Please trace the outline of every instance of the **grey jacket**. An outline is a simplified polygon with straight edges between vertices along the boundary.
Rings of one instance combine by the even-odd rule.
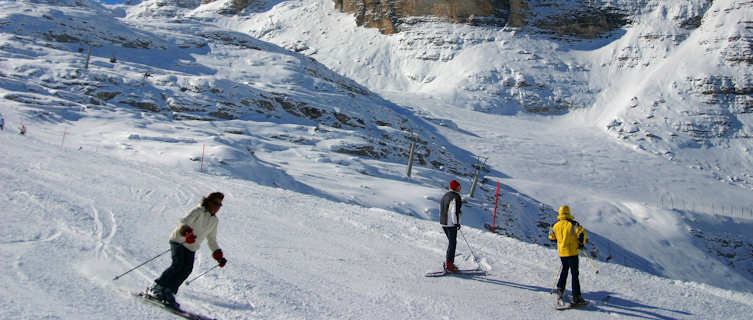
[[[442,198],[440,204],[440,224],[443,226],[447,226],[451,227],[460,224],[461,208],[462,204],[462,200],[460,194],[456,192],[451,190],[446,193]]]

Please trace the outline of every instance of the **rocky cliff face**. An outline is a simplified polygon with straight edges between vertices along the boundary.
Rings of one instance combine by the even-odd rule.
[[[519,27],[530,26],[548,32],[591,38],[621,27],[628,22],[625,14],[612,7],[606,5],[600,6],[587,5],[579,1],[496,0],[475,0],[471,1],[451,0],[381,0],[375,1],[353,0],[334,0],[336,8],[344,12],[350,12],[355,14],[358,25],[377,28],[384,34],[392,34],[400,31],[400,25],[414,23],[428,17],[444,19],[456,23],[465,23],[473,25],[485,25]]]
[[[469,1],[451,0],[382,0],[374,1],[352,0],[335,0],[335,7],[345,12],[351,12],[355,14],[358,25],[378,28],[382,33],[389,34],[396,33],[400,24],[408,22],[410,18],[428,16],[441,17],[456,23],[479,23],[504,25],[509,15],[509,6],[506,0],[473,0]]]
[[[750,71],[753,63],[753,20],[738,13],[753,10],[753,1],[725,1],[697,0],[681,6],[655,2],[645,7],[644,21],[639,21],[634,29],[628,31],[621,41],[616,56],[608,65],[624,73],[645,72],[647,77],[641,77],[642,87],[625,91],[634,91],[623,101],[614,101],[625,105],[625,109],[606,125],[608,132],[638,148],[681,161],[683,149],[700,148],[741,149],[740,167],[726,168],[705,161],[698,161],[689,166],[708,172],[721,181],[753,188],[753,176],[740,168],[748,167],[749,141],[753,134],[751,118],[753,111],[753,75]],[[673,69],[666,69],[665,65],[673,65]],[[661,88],[655,90],[645,88]]]

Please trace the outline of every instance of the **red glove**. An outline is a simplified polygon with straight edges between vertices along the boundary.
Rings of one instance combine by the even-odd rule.
[[[227,262],[227,260],[223,257],[223,253],[221,249],[218,249],[214,251],[212,256],[218,263],[220,267],[224,267]]]
[[[187,233],[188,234],[193,233],[193,229],[189,226],[188,225],[185,225],[180,229],[179,233],[185,237]]]
[[[180,229],[180,234],[184,236],[186,239],[185,243],[192,244],[196,241],[196,237],[193,233],[193,229],[189,226],[185,225]]]

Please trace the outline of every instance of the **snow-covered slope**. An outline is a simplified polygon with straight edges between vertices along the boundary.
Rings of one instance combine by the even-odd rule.
[[[353,15],[336,12],[331,0],[312,1],[265,1],[253,3],[239,16],[216,18],[219,24],[304,53],[428,119],[454,122],[444,133],[452,142],[490,160],[491,167],[504,173],[505,182],[550,206],[578,203],[579,212],[592,228],[612,241],[599,245],[597,255],[659,274],[686,279],[706,279],[718,285],[749,288],[752,244],[747,233],[714,234],[702,237],[708,244],[699,245],[692,212],[753,218],[749,199],[750,149],[748,116],[750,67],[743,57],[748,56],[750,3],[730,1],[643,2],[607,1],[603,3],[630,13],[630,26],[590,41],[553,36],[533,30],[480,27],[426,21],[405,27],[399,34],[384,36],[376,30],[356,27]],[[691,272],[673,262],[687,258],[701,264],[714,264]],[[524,110],[535,112],[570,111],[558,117],[542,117],[520,113]],[[690,76],[726,79],[699,86]],[[707,135],[695,128],[701,126],[721,135]],[[731,248],[719,244],[732,241],[743,245]],[[213,11],[200,9],[195,14],[207,17]],[[645,221],[652,216],[659,221]]]
[[[111,278],[165,250],[172,225],[206,193],[219,190],[227,194],[220,214],[219,242],[230,262],[226,266],[182,287],[177,297],[184,307],[222,319],[487,319],[502,316],[518,319],[586,319],[621,318],[746,319],[753,311],[753,294],[730,291],[696,283],[664,279],[618,264],[594,262],[599,271],[597,276],[583,260],[581,275],[585,298],[594,301],[590,308],[563,312],[553,310],[554,297],[549,293],[559,268],[555,250],[471,228],[461,229],[478,259],[478,265],[463,242],[456,261],[463,267],[481,266],[491,271],[487,277],[475,278],[454,277],[424,278],[424,272],[439,268],[446,240],[436,223],[381,209],[351,205],[277,188],[263,186],[248,180],[216,176],[161,163],[146,164],[86,149],[78,150],[6,131],[1,131],[0,198],[7,208],[0,213],[4,223],[0,225],[0,278],[4,289],[0,291],[0,309],[6,319],[58,318],[63,319],[173,319],[167,313],[139,301],[129,294],[145,287],[169,264],[166,255],[115,281]],[[194,276],[212,266],[211,254],[204,247],[198,252]],[[262,169],[257,175],[275,174],[274,170]],[[394,187],[395,193],[408,190]]]
[[[227,1],[198,6],[195,1],[160,0],[106,8],[89,1],[29,1],[1,3],[0,112],[6,117],[2,158],[9,202],[37,215],[22,221],[11,211],[2,253],[13,288],[2,308],[15,315],[112,318],[138,305],[144,313],[160,314],[117,293],[144,287],[164,265],[150,266],[124,285],[108,282],[115,273],[163,250],[167,231],[201,194],[217,189],[230,193],[239,207],[225,209],[234,220],[227,233],[242,267],[227,280],[184,294],[189,306],[217,311],[220,318],[381,318],[388,307],[399,318],[488,318],[495,314],[515,312],[516,318],[541,318],[535,311],[550,310],[548,291],[559,263],[544,237],[548,225],[554,221],[554,208],[568,203],[592,234],[588,250],[601,270],[599,278],[587,278],[589,265],[581,264],[588,299],[612,298],[596,305],[597,310],[632,317],[703,318],[749,314],[749,293],[752,289],[753,246],[744,209],[750,194],[736,178],[725,184],[718,181],[745,153],[724,153],[719,145],[673,149],[674,161],[651,148],[663,145],[613,134],[606,126],[616,116],[630,120],[632,108],[616,101],[612,108],[589,107],[557,117],[522,114],[514,101],[549,78],[587,106],[615,92],[599,89],[612,77],[594,66],[624,42],[646,38],[628,29],[623,40],[603,39],[572,43],[523,32],[431,23],[389,37],[355,26],[351,16],[334,11],[330,1],[259,1],[239,15],[226,15]],[[464,279],[426,283],[421,274],[439,264],[445,240],[436,225],[437,203],[449,179],[460,179],[467,193],[471,183],[474,154],[488,158],[474,199],[467,196],[463,219],[468,240],[492,275],[481,283]],[[50,247],[60,249],[57,269],[25,268],[24,255],[40,262]],[[496,181],[504,181],[497,225],[501,236],[481,230],[492,221]],[[413,133],[419,138],[419,155],[411,178],[405,177],[407,152]],[[444,301],[443,294],[458,288],[474,303]],[[91,290],[101,298],[89,307],[73,310]],[[609,68],[626,79],[641,72],[615,65]],[[52,273],[83,283],[66,289]],[[491,296],[501,305],[487,310],[476,304]],[[27,138],[11,134],[21,122],[29,127]],[[246,247],[252,241],[267,241],[257,255]],[[462,78],[499,68],[491,78]],[[37,294],[42,308],[33,302],[12,304]],[[729,309],[700,308],[711,300]],[[84,68],[89,41],[93,49],[88,70]],[[713,170],[688,162],[694,159],[708,162]],[[459,259],[471,267],[472,260],[465,251]],[[744,10],[710,10],[733,15]],[[553,64],[529,65],[543,58]],[[595,312],[584,317],[601,318],[606,314]],[[655,3],[640,12],[656,12]],[[147,212],[154,221],[138,220]],[[337,275],[322,274],[334,266]]]
[[[449,143],[425,120],[342,77],[309,58],[231,30],[216,27],[210,18],[185,16],[213,13],[211,5],[193,12],[178,2],[145,2],[109,12],[94,3],[89,3],[96,11],[68,3],[57,5],[33,5],[27,2],[5,3],[3,25],[7,42],[3,47],[6,57],[0,77],[2,96],[9,102],[3,112],[13,127],[25,122],[32,135],[67,146],[105,152],[144,162],[170,164],[176,167],[248,179],[260,183],[370,207],[383,208],[426,219],[435,219],[438,214],[436,202],[450,179],[463,179],[466,190],[470,185],[472,157],[468,152]],[[506,186],[507,199],[513,202],[498,223],[505,234],[540,243],[545,241],[546,226],[541,223],[553,215],[551,208]],[[480,227],[490,222],[490,196],[496,191],[490,185],[478,187],[477,196],[484,200],[467,206],[464,224]],[[405,176],[410,141],[417,141],[416,163],[412,179]],[[155,5],[168,12],[144,16]],[[89,48],[82,39],[92,42],[89,65],[85,63]],[[445,126],[453,126],[451,121],[435,120]],[[396,187],[406,191],[394,193]]]
[[[201,145],[213,142],[223,149],[209,150],[209,156],[223,165],[214,167],[219,170],[230,170],[242,160],[250,160],[269,140],[292,146],[342,154],[344,158],[358,156],[394,162],[406,160],[411,141],[418,143],[416,159],[420,165],[464,175],[471,171],[468,152],[452,147],[425,122],[404,109],[372,93],[352,81],[338,75],[311,59],[239,33],[217,28],[198,19],[184,21],[167,17],[149,17],[148,23],[128,23],[102,12],[103,8],[92,4],[97,10],[76,7],[39,5],[33,8],[24,2],[3,3],[4,58],[0,84],[5,91],[3,98],[22,104],[27,117],[64,124],[71,120],[90,121],[86,113],[103,111],[106,117],[111,111],[130,113],[135,123],[147,116],[166,120],[185,120],[198,126],[213,120],[228,120],[209,125],[211,130],[173,135],[168,133],[128,131],[121,127],[111,133],[101,126],[90,132],[76,131],[72,143],[101,141],[102,137],[118,136],[127,152],[131,151],[129,141],[163,142],[193,146],[193,152],[200,151]],[[289,130],[282,134],[249,127],[252,122],[268,127],[283,123]],[[151,150],[133,150],[145,157],[164,157]],[[242,174],[253,175],[243,168],[234,168]],[[87,65],[87,55],[91,48],[91,56]],[[126,128],[140,126],[129,123]],[[112,145],[103,148],[120,148]]]

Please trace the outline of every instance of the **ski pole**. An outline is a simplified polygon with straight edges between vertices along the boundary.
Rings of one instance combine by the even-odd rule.
[[[186,285],[190,285],[190,283],[202,277],[216,268],[220,266],[219,264],[218,264],[214,266],[201,274],[192,279],[188,281],[186,281]]]
[[[478,258],[477,257],[473,251],[466,238],[464,235],[464,234],[460,228],[458,228],[458,232],[459,230],[461,234],[468,247],[472,254],[474,258],[474,262],[478,262]]]
[[[173,248],[171,248],[164,251],[150,259],[127,271],[113,278],[113,281],[116,280],[129,273],[152,261],[168,252]],[[182,245],[186,242],[181,242],[180,245]]]
[[[554,283],[550,292],[550,295],[554,293],[555,291],[555,287],[557,286],[559,278],[562,272],[562,268],[565,266],[563,265],[560,266],[560,271],[555,275],[555,279]],[[554,241],[552,242],[556,244],[556,242],[555,240],[551,240]],[[554,251],[558,253],[558,250],[556,250]],[[552,232],[551,229],[550,232]]]
[[[168,249],[150,259],[127,271],[113,278],[113,281],[116,280],[129,273],[152,261],[170,251],[172,250],[170,249]]]
[[[594,269],[595,273],[595,274],[599,274],[599,271],[595,266],[592,260],[589,255],[585,254],[582,249],[581,252],[587,259],[593,269]]]
[[[559,272],[555,275],[555,279],[551,290],[550,293],[550,294],[554,294],[555,293],[555,289],[557,286],[558,281],[561,273],[562,271],[562,267],[561,267]]]

